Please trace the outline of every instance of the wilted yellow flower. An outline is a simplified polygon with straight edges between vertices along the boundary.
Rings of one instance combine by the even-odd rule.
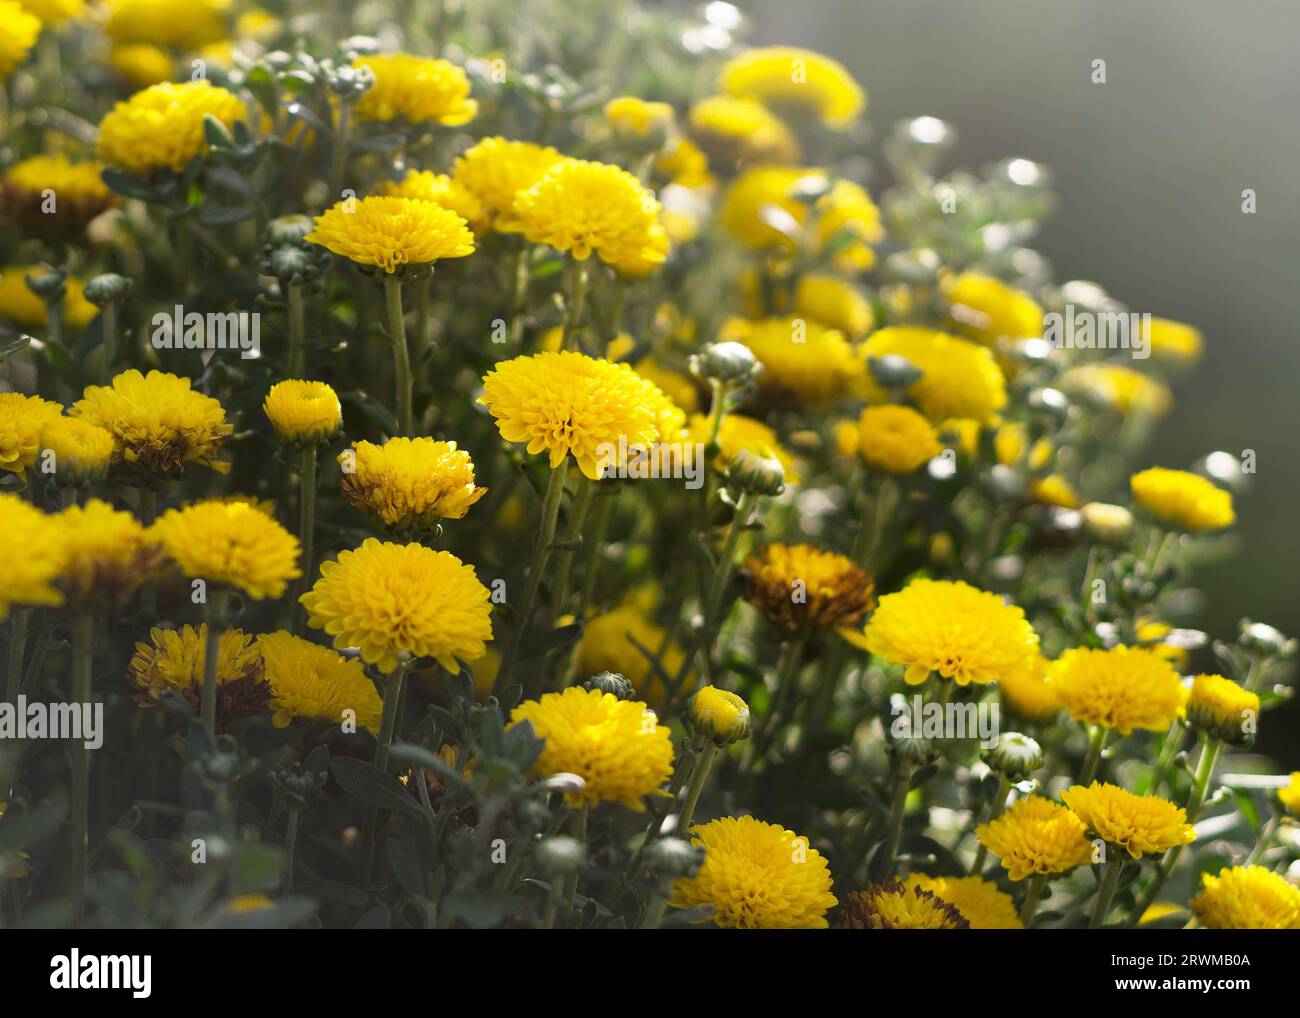
[[[823,273],[809,273],[800,277],[795,289],[794,309],[797,316],[810,318],[836,329],[853,339],[860,338],[870,330],[875,320],[870,303],[856,288],[841,278]]]
[[[55,581],[62,569],[67,553],[60,530],[49,517],[17,495],[0,491],[0,558],[5,562],[5,578],[0,587],[0,621],[6,620],[13,605],[58,605],[63,603],[63,595],[55,586]]]
[[[1069,370],[1061,378],[1061,385],[1068,392],[1089,398],[1122,415],[1135,411],[1157,416],[1167,413],[1172,403],[1172,395],[1164,384],[1134,369],[1119,364],[1086,364]]]
[[[77,234],[92,219],[113,204],[113,195],[101,178],[102,166],[92,162],[74,162],[62,154],[36,156],[21,161],[8,168],[0,179],[0,206],[8,217],[23,229],[39,235],[66,238]],[[52,192],[53,204],[49,201]]]
[[[333,637],[336,649],[358,648],[364,660],[392,673],[400,660],[430,655],[450,673],[458,673],[461,662],[471,663],[484,654],[486,644],[492,637],[489,592],[478,580],[473,569],[454,555],[415,544],[400,545],[369,538],[359,548],[342,552],[336,560],[324,562],[313,588],[299,599],[309,612],[309,623]]]
[[[923,874],[911,874],[903,880],[903,886],[930,892],[957,909],[972,929],[1023,929],[1012,898],[991,883],[978,876],[952,877],[933,877]]]
[[[1134,859],[1151,854],[1160,854],[1173,847],[1188,844],[1196,839],[1192,824],[1187,823],[1185,810],[1156,795],[1139,796],[1115,785],[1094,781],[1088,786],[1075,785],[1060,794],[1062,801],[1083,823],[1089,831],[1110,845],[1122,848]]]
[[[41,21],[13,0],[0,0],[0,23],[5,24],[5,31],[0,36],[0,81],[4,80],[16,68],[23,63],[36,42],[41,30]]]
[[[1043,330],[1043,309],[1027,294],[993,277],[968,271],[953,279],[945,288],[945,296],[949,303],[949,326],[953,332],[991,347],[996,347],[1022,339],[1041,337]]]
[[[137,691],[137,700],[144,706],[156,705],[167,692],[182,696],[197,715],[201,705],[208,627],[203,623],[196,628],[188,624],[176,630],[157,627],[150,630],[150,642],[137,642],[128,670],[128,678]],[[238,629],[223,630],[218,639],[216,725],[218,731],[227,729],[231,722],[260,713],[266,705],[271,690],[265,680],[263,660],[254,637]]]
[[[1203,888],[1190,902],[1191,909],[1204,927],[1214,929],[1300,929],[1300,890],[1279,874],[1257,865],[1222,868],[1216,876],[1204,871],[1201,875]]]
[[[0,318],[7,319],[17,325],[30,328],[42,328],[48,325],[48,311],[45,301],[30,289],[26,281],[28,276],[36,277],[50,270],[38,265],[6,266],[0,278]],[[88,325],[97,312],[95,306],[85,299],[83,283],[70,275],[66,280],[66,291],[62,306],[62,319],[74,328],[81,329]]]
[[[451,443],[424,437],[412,438],[398,437],[379,445],[365,441],[355,444],[338,457],[343,466],[342,493],[361,510],[379,519],[396,536],[413,539],[435,533],[439,519],[460,519],[488,490],[475,484],[474,466],[468,453]]]
[[[847,893],[842,904],[841,921],[843,928],[860,930],[905,929],[945,930],[972,928],[971,924],[955,906],[930,889],[921,887],[917,881],[902,882],[895,878],[882,883],[870,885],[865,891]]]
[[[154,45],[145,43],[117,44],[109,52],[108,61],[117,73],[123,77],[129,85],[137,89],[142,89],[168,80],[174,72],[174,60],[168,52]]]
[[[620,96],[608,101],[603,108],[604,115],[616,135],[622,138],[636,140],[654,140],[664,138],[673,124],[674,112],[670,103],[648,101],[632,96]]]
[[[692,843],[703,846],[707,856],[696,876],[675,881],[668,904],[679,909],[712,905],[714,910],[708,920],[720,927],[751,929],[822,929],[828,926],[825,914],[836,905],[828,863],[804,838],[783,827],[747,816],[722,818],[690,828]]]
[[[729,167],[757,165],[763,163],[789,163],[799,159],[799,146],[794,136],[782,121],[756,100],[726,95],[708,97],[695,103],[690,109],[689,123],[693,139],[707,155],[712,164]]]
[[[761,611],[772,625],[789,633],[803,632],[812,629],[830,629],[854,624],[873,606],[873,580],[851,560],[842,555],[806,545],[770,544],[749,556],[741,567],[748,584],[743,598]]]
[[[1155,467],[1134,474],[1129,480],[1134,501],[1158,520],[1172,528],[1189,532],[1224,528],[1235,522],[1231,493],[1218,487],[1204,477],[1184,471]]]
[[[82,399],[69,408],[69,413],[109,430],[116,443],[115,460],[157,476],[178,476],[186,462],[200,463],[225,474],[230,465],[217,459],[223,439],[233,431],[218,400],[192,390],[190,380],[153,370],[146,377],[134,368],[116,375],[109,386],[87,386]]]
[[[324,382],[291,379],[276,383],[269,391],[263,405],[264,411],[271,422],[281,442],[287,445],[304,447],[325,444],[337,435],[342,426],[341,404],[333,388]]]
[[[59,529],[66,553],[61,583],[70,601],[79,604],[98,602],[119,606],[133,595],[142,584],[157,574],[164,561],[164,554],[155,537],[128,512],[115,509],[106,502],[92,498],[83,505],[72,505],[50,520]]]
[[[61,405],[38,396],[27,396],[20,393],[0,393],[0,472],[6,471],[15,473],[25,479],[26,471],[34,465],[40,448],[40,437],[46,425],[61,415],[63,409]]]
[[[79,16],[84,12],[85,0],[19,0],[20,5],[40,19],[43,24],[55,26],[62,25],[68,21]]]
[[[362,95],[356,106],[357,116],[364,120],[387,121],[400,117],[413,124],[434,121],[445,126],[458,126],[469,122],[477,113],[478,103],[470,97],[470,83],[463,69],[445,60],[425,58],[403,53],[359,56],[352,66],[369,68],[375,75],[375,85]]]
[[[384,195],[432,202],[461,216],[476,234],[481,233],[490,225],[489,218],[482,201],[464,185],[449,175],[417,170],[412,167],[401,181],[387,181],[380,185],[380,193]]]
[[[501,362],[483,378],[484,390],[478,401],[489,408],[505,441],[526,444],[529,455],[548,452],[550,465],[554,470],[570,453],[586,478],[599,479],[604,468],[614,462],[622,439],[626,447],[649,447],[659,436],[658,422],[662,394],[624,362],[617,364],[570,351],[545,352]]]
[[[1191,325],[1153,316],[1149,321],[1142,321],[1137,343],[1148,343],[1151,355],[1158,360],[1180,364],[1195,363],[1200,357],[1204,344],[1202,334]]]
[[[658,793],[672,775],[673,752],[669,728],[659,724],[654,712],[641,701],[621,700],[609,693],[572,687],[558,693],[549,693],[516,706],[511,714],[511,725],[527,721],[546,744],[533,769],[537,775],[572,773],[584,778],[584,789],[565,796],[571,805],[618,802],[638,812],[644,811],[643,797]]]
[[[832,58],[812,51],[791,47],[768,47],[749,50],[729,60],[720,73],[719,84],[722,90],[734,95],[753,98],[777,107],[793,107],[811,111],[830,127],[844,127],[859,116],[865,107],[866,97],[862,89],[845,68]]]
[[[1257,729],[1260,712],[1260,700],[1258,695],[1245,689],[1231,680],[1217,675],[1202,674],[1194,676],[1186,707],[1187,722],[1193,727],[1212,737],[1221,739],[1230,745],[1248,745],[1253,742]]]
[[[1047,662],[1039,655],[1034,660],[1032,666],[1020,671],[1013,671],[999,677],[997,681],[1003,706],[1014,714],[1028,721],[1043,722],[1052,720],[1063,707],[1062,700],[1053,686],[1046,681]]]
[[[1058,876],[1092,860],[1093,847],[1086,837],[1086,829],[1082,820],[1068,809],[1041,796],[1031,795],[1017,801],[998,817],[977,827],[975,833],[980,843],[999,858],[1011,881],[1019,881],[1034,875]]]
[[[225,18],[229,0],[109,0],[105,31],[115,43],[148,43],[180,50],[194,50],[224,38],[229,34]]]
[[[373,681],[368,678],[359,659],[347,657],[283,630],[258,637],[257,647],[265,664],[265,675],[270,688],[269,706],[274,712],[271,723],[278,728],[288,727],[293,718],[329,721],[340,725],[347,719],[346,710],[358,726],[373,732],[378,731],[382,713],[382,702]]]
[[[143,176],[165,168],[180,173],[193,158],[208,151],[203,124],[207,115],[230,127],[247,117],[245,105],[236,95],[205,80],[178,83],[163,82],[153,85],[114,105],[100,122],[96,154],[106,164]]]
[[[646,654],[657,655],[664,673],[671,679],[676,679],[686,661],[686,656],[679,644],[663,629],[650,621],[641,606],[625,604],[587,620],[579,645],[577,668],[578,674],[589,675],[610,671],[624,675],[633,685],[641,699],[655,706],[662,704],[667,691],[662,680]],[[691,677],[689,672],[682,685],[690,685]]]
[[[1087,725],[1101,725],[1126,735],[1136,728],[1163,731],[1179,716],[1185,699],[1177,672],[1161,655],[1142,647],[1117,646],[1109,649],[1080,647],[1065,651],[1049,668],[1048,683],[1059,697],[1073,719]]]
[[[864,356],[868,359],[890,355],[902,356],[923,374],[908,390],[908,394],[932,422],[938,423],[953,418],[966,418],[991,425],[1008,400],[1002,371],[989,350],[968,341],[937,331],[908,327],[889,327],[873,333],[863,345]],[[885,402],[885,395],[867,375],[867,397],[874,402]]]
[[[1300,771],[1291,772],[1288,785],[1278,789],[1278,797],[1284,808],[1293,816],[1300,817]]]
[[[524,141],[516,141],[494,136],[481,140],[457,158],[452,171],[452,180],[463,187],[476,197],[493,220],[512,219],[515,196],[519,191],[529,188],[552,166],[563,158],[555,149]]]
[[[750,707],[741,697],[734,693],[711,685],[705,685],[689,701],[683,719],[694,734],[711,741],[718,747],[730,745],[749,736],[751,729]]]
[[[462,217],[449,209],[428,201],[386,196],[370,196],[359,200],[346,198],[315,218],[313,231],[304,238],[362,266],[374,266],[391,275],[403,266],[431,264],[440,259],[469,256],[475,249],[473,235]]]
[[[912,685],[923,683],[934,672],[963,686],[971,683],[984,684],[1031,667],[1038,652],[1038,638],[1021,608],[1007,603],[998,595],[980,590],[961,581],[939,581],[918,577],[898,592],[882,597],[863,634],[844,631],[850,641],[895,664],[906,665],[905,682]]]
[[[734,318],[722,330],[719,340],[740,342],[751,349],[764,368],[759,380],[760,387],[779,396],[792,397],[811,407],[824,407],[851,394],[860,384],[863,372],[863,363],[843,334],[806,319],[773,317],[754,322]]]
[[[205,500],[163,513],[151,530],[186,576],[237,588],[253,599],[281,596],[290,581],[301,575],[298,563],[300,548],[298,539],[262,510],[244,501]]]
[[[899,474],[912,473],[941,452],[941,447],[936,431],[924,416],[908,407],[895,404],[886,404],[865,409],[858,420],[858,452],[866,463],[877,470]]]

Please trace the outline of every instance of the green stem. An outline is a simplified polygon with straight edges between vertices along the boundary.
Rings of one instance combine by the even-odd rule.
[[[341,100],[338,104],[338,109],[330,174],[329,195],[331,200],[337,200],[342,191],[343,177],[347,160],[352,104],[346,100]]]
[[[719,751],[717,747],[710,739],[696,761],[689,782],[687,796],[676,827],[679,834],[689,837],[689,829],[703,788]]]
[[[382,701],[381,723],[374,756],[374,765],[381,774],[387,773],[390,752],[396,729],[405,676],[409,667],[409,661],[403,661],[385,677]],[[373,881],[378,846],[378,807],[371,806],[366,809],[363,819],[363,872],[366,887]]]
[[[1103,726],[1094,726],[1090,734],[1089,745],[1077,783],[1085,786],[1091,783],[1096,775],[1105,743],[1109,733],[1109,729]]]
[[[145,487],[137,487],[141,523],[147,527],[151,525],[157,518],[157,493],[153,489]],[[146,615],[156,619],[158,614],[157,599],[157,587],[155,581],[151,579],[145,582],[141,588],[141,597],[142,607]]]
[[[711,630],[720,621],[718,615],[733,569],[735,552],[741,536],[748,524],[752,510],[758,496],[746,491],[739,499],[732,522],[728,530],[706,598],[704,618],[706,625]]]
[[[70,823],[72,840],[70,893],[74,922],[80,919],[83,913],[88,864],[88,822],[90,757],[85,741],[81,739],[72,744],[71,809]],[[94,633],[94,617],[79,611],[72,619],[73,665],[71,701],[79,709],[90,703],[92,694],[92,649]]]
[[[5,691],[5,699],[8,703],[17,705],[17,697],[20,692],[23,675],[23,665],[30,620],[30,609],[22,607],[14,607],[10,620],[10,636]]]
[[[906,801],[910,787],[912,771],[909,767],[901,772],[896,779],[894,792],[892,798],[884,847],[877,859],[878,879],[886,879],[894,873],[896,856],[900,845]]]
[[[412,378],[410,358],[405,331],[400,279],[388,275],[384,281],[388,319],[388,333],[394,349],[394,358],[396,393],[396,408],[400,434],[409,438],[413,434],[412,387]]]
[[[1003,775],[999,775],[999,782],[997,792],[992,802],[988,818],[990,822],[998,818],[1004,810],[1007,796],[1010,789],[1010,781]],[[987,858],[987,846],[980,842],[970,873],[977,876],[981,875]]]
[[[289,334],[289,352],[288,377],[296,379],[301,378],[304,370],[305,360],[305,304],[302,284],[298,282],[290,282],[287,288]]]
[[[283,893],[288,896],[294,892],[294,877],[296,846],[299,828],[300,812],[299,808],[290,808],[288,812],[284,856]]]
[[[667,897],[659,888],[655,888],[651,893],[638,926],[641,929],[659,929],[667,904]]]
[[[102,355],[105,381],[111,381],[114,374],[113,366],[116,360],[117,352],[117,318],[118,312],[116,303],[111,301],[102,308]]]
[[[1020,917],[1023,927],[1029,929],[1037,904],[1046,881],[1046,875],[1039,873],[1032,877],[1026,889],[1026,894],[1020,912]]]
[[[1109,910],[1110,904],[1118,884],[1124,862],[1123,856],[1113,850],[1112,857],[1103,865],[1103,876],[1098,891],[1088,928],[1093,929],[1101,927]]]
[[[299,537],[301,548],[300,566],[302,575],[297,583],[293,611],[295,617],[301,617],[305,610],[298,600],[299,596],[311,587],[313,573],[315,516],[317,492],[317,447],[312,445],[303,449],[300,476],[299,509]]]
[[[223,631],[228,591],[223,585],[211,585],[208,590],[208,599],[205,612],[207,628],[200,716],[203,723],[210,731],[215,731],[217,694],[217,676],[220,638]]]
[[[576,498],[572,508],[571,518],[560,546],[556,567],[554,608],[557,613],[563,612],[577,549],[581,543],[583,530],[598,483],[582,476],[577,483]]]
[[[589,806],[585,801],[572,816],[571,834],[574,839],[585,846],[588,839],[588,822]],[[573,910],[581,877],[581,872],[576,872],[567,880],[563,902],[564,913],[567,917]]]
[[[574,349],[573,341],[585,306],[588,287],[588,263],[584,261],[575,263],[575,267],[572,271],[572,280],[568,304],[563,325],[561,345],[562,350]]]
[[[529,276],[528,253],[529,249],[527,241],[521,236],[517,238],[517,247],[513,257],[513,265],[510,284],[508,337],[513,349],[517,350],[522,340],[525,321],[526,296]]]

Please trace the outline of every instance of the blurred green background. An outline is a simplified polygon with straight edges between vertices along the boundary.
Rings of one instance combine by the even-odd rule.
[[[1185,467],[1212,450],[1255,450],[1258,466],[1251,489],[1238,497],[1240,543],[1234,554],[1197,572],[1207,602],[1195,623],[1215,637],[1233,639],[1240,616],[1269,622],[1291,635],[1300,632],[1300,609],[1296,596],[1299,415],[1295,395],[1300,375],[1300,334],[1295,306],[1300,295],[1300,189],[1295,180],[1300,161],[1300,67],[1295,52],[1300,10],[1293,0],[1259,0],[1245,5],[1208,0],[755,0],[740,4],[752,20],[754,44],[798,44],[835,56],[867,89],[876,169],[881,172],[878,143],[897,119],[926,114],[949,120],[959,135],[949,163],[977,167],[1010,155],[1038,160],[1052,169],[1060,204],[1034,245],[1054,264],[1056,279],[1092,279],[1135,310],[1196,324],[1208,340],[1202,363],[1175,389],[1176,407],[1158,430],[1146,465]],[[1300,719],[1295,703],[1263,725],[1260,749],[1300,767],[1300,741],[1290,737]],[[1256,191],[1258,213],[1242,214],[1242,190]],[[1106,84],[1091,82],[1093,60],[1106,60]]]

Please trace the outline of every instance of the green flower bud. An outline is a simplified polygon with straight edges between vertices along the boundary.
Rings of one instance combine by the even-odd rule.
[[[84,295],[87,300],[101,308],[113,303],[123,301],[132,290],[134,285],[131,279],[112,273],[105,273],[94,277],[87,281],[84,288]]]
[[[693,355],[688,361],[689,371],[698,377],[719,383],[726,388],[736,388],[754,381],[762,371],[762,367],[751,350],[740,342],[728,342],[708,343],[700,353]]]
[[[1123,546],[1127,544],[1132,532],[1134,522],[1132,513],[1125,507],[1104,503],[1089,502],[1080,510],[1085,528],[1090,537],[1099,542],[1115,546]]]
[[[534,857],[540,871],[551,878],[569,876],[579,873],[586,866],[587,855],[586,846],[572,837],[564,836],[557,836],[541,840],[535,850]]]
[[[61,301],[66,292],[66,272],[56,270],[36,273],[26,276],[25,280],[29,289],[47,303]]]
[[[875,382],[883,388],[902,391],[908,389],[921,378],[922,372],[905,357],[895,354],[887,354],[882,356],[868,358],[867,365]]]
[[[650,842],[646,847],[644,855],[644,863],[648,871],[656,876],[672,878],[690,878],[696,875],[704,860],[705,852],[703,846],[694,845],[684,839],[675,837],[663,837]]]
[[[583,689],[594,690],[611,694],[621,700],[632,700],[636,698],[636,691],[631,682],[621,674],[605,671],[592,676],[585,680],[582,684]]]
[[[723,747],[749,737],[751,730],[751,720],[749,707],[743,699],[734,693],[710,685],[704,687],[691,698],[684,716],[685,723],[694,734],[711,741],[718,747]]]
[[[982,758],[989,767],[1014,784],[1028,779],[1032,772],[1043,766],[1043,750],[1037,741],[1019,732],[1004,732],[999,735],[992,746],[983,751]]]
[[[1242,619],[1240,625],[1238,641],[1243,648],[1254,653],[1288,659],[1295,655],[1297,645],[1297,640],[1287,638],[1284,634],[1274,627],[1265,623],[1254,622],[1248,619]]]
[[[725,472],[726,488],[736,493],[746,493],[774,497],[783,493],[785,485],[785,472],[779,460],[769,451],[757,451],[749,449],[741,449],[730,459]]]
[[[272,221],[267,225],[265,242],[268,246],[275,246],[287,244],[302,244],[306,236],[311,233],[314,227],[312,219],[305,215],[295,214],[278,218]]]
[[[928,766],[936,761],[940,755],[931,740],[922,737],[905,736],[890,740],[888,747],[889,754],[896,764],[916,768]]]

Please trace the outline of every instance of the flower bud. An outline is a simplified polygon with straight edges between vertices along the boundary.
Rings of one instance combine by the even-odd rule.
[[[922,378],[922,372],[906,358],[897,354],[887,354],[882,356],[868,358],[867,365],[875,382],[883,388],[902,391],[908,389]]]
[[[703,846],[694,845],[682,838],[672,837],[663,837],[651,841],[645,848],[644,863],[648,871],[657,876],[673,878],[690,878],[695,876],[704,860],[705,852]]]
[[[61,301],[66,291],[66,272],[56,270],[35,273],[26,277],[25,280],[29,289],[47,303]]]
[[[264,403],[264,410],[282,443],[287,447],[299,449],[327,444],[337,436],[342,426],[341,405],[336,393],[327,383],[291,379],[276,383],[269,392]]]
[[[1232,746],[1250,746],[1257,732],[1260,707],[1259,697],[1230,680],[1219,675],[1198,675],[1194,677],[1186,711],[1187,722],[1190,726],[1212,738],[1218,738]]]
[[[583,688],[589,690],[596,690],[613,695],[620,700],[636,700],[636,691],[631,682],[621,674],[605,671],[591,676],[582,683]]]
[[[1131,535],[1134,521],[1132,514],[1127,508],[1107,503],[1089,502],[1080,509],[1086,531],[1091,538],[1099,542],[1116,546],[1126,545]]]
[[[887,751],[896,764],[913,768],[925,767],[935,762],[940,755],[930,739],[908,735],[890,739]]]
[[[557,836],[541,840],[535,850],[535,860],[540,871],[551,878],[569,876],[579,873],[585,867],[587,856],[586,847],[576,839],[566,836]]]
[[[1028,779],[1032,772],[1042,767],[1044,759],[1041,747],[1037,741],[1019,732],[1004,732],[999,735],[992,746],[984,750],[981,757],[989,767],[1012,783],[1017,783]]]
[[[114,273],[105,273],[89,279],[84,286],[84,296],[90,302],[101,308],[113,303],[123,301],[133,288],[133,280]]]
[[[311,233],[314,227],[310,217],[299,214],[295,214],[278,218],[270,222],[267,226],[265,242],[268,246],[275,246],[289,244],[303,244],[306,236]]]
[[[785,486],[785,472],[780,462],[770,450],[741,449],[730,459],[725,472],[726,487],[731,491],[773,497],[782,494]]]
[[[747,738],[751,731],[751,720],[749,707],[743,699],[734,693],[710,685],[702,688],[690,700],[684,718],[686,725],[694,734],[711,741],[716,747],[723,747]]]
[[[1297,640],[1287,638],[1284,634],[1274,627],[1265,623],[1254,622],[1248,619],[1241,620],[1238,641],[1243,648],[1254,653],[1287,659],[1295,655]]]
[[[720,383],[724,388],[736,388],[754,381],[762,371],[762,367],[749,347],[737,342],[728,341],[707,344],[700,353],[691,356],[688,363],[690,372],[700,378]]]

